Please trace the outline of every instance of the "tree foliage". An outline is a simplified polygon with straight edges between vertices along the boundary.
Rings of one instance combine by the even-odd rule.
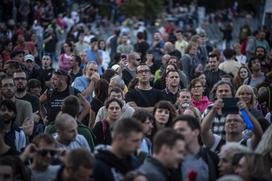
[[[139,18],[150,20],[153,20],[158,17],[163,10],[163,6],[165,2],[165,0],[127,0],[124,4],[120,5],[119,8],[120,12],[126,16],[127,17],[131,17],[135,16]]]

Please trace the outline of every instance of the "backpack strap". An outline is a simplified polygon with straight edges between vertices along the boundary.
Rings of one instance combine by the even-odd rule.
[[[102,127],[103,137],[105,141],[106,139],[106,132],[108,128],[108,125],[105,120],[102,120]]]

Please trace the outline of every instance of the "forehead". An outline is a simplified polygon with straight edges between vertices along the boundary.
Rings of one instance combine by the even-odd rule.
[[[91,63],[87,65],[87,69],[93,68],[97,68],[98,67],[97,64],[93,63]]]
[[[14,75],[14,77],[26,77],[26,76],[25,72],[15,72]]]
[[[172,71],[168,73],[168,76],[179,76],[179,73],[174,71]]]
[[[1,83],[4,84],[11,84],[12,83],[13,85],[14,82],[12,78],[4,78],[6,79],[2,79]]]
[[[110,107],[116,107],[116,106],[120,107],[120,105],[115,101],[114,101],[110,103],[109,106]]]
[[[242,121],[242,119],[240,115],[238,114],[229,114],[226,116],[226,120],[231,119],[237,119]]]
[[[174,125],[174,129],[179,128],[188,128],[189,126],[187,122],[183,120],[178,120]]]
[[[148,69],[149,71],[149,66],[145,65],[139,65],[137,68],[137,70],[143,70]]]
[[[221,84],[223,85],[219,85],[217,88],[217,90],[227,90],[225,89],[231,90],[230,86],[227,84]]]
[[[242,68],[241,67],[240,72],[243,71],[247,71],[247,69],[246,68]]]
[[[186,91],[181,91],[179,95],[182,96],[190,96],[192,94],[190,92]]]
[[[46,60],[50,60],[51,59],[50,56],[43,56],[42,59]]]
[[[121,92],[117,92],[114,91],[110,92],[111,97],[113,95],[117,96],[118,95],[122,95],[122,93]]]

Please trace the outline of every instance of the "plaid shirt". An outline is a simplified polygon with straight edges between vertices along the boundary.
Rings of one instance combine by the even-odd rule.
[[[225,116],[221,115],[219,115],[217,114],[212,121],[212,127],[211,129],[213,133],[222,137],[226,136],[225,135],[224,127],[225,123]],[[207,117],[207,115],[212,108],[214,104],[210,104],[205,110],[202,115],[202,120],[206,115]]]

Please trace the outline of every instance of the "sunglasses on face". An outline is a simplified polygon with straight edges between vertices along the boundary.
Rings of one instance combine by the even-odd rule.
[[[39,150],[37,153],[43,157],[47,155],[48,155],[48,153],[53,157],[56,155],[57,151],[55,150],[41,149],[43,150]]]

